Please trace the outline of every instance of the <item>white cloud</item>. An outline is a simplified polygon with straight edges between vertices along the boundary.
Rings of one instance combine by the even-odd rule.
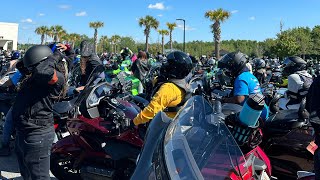
[[[165,8],[164,4],[161,2],[162,3],[150,4],[149,4],[148,8],[151,9],[153,9],[164,10]]]
[[[43,13],[39,13],[38,16],[45,16],[45,14]]]
[[[61,9],[70,9],[72,7],[69,5],[59,5],[58,7]]]
[[[255,16],[251,16],[250,18],[249,16],[249,20],[253,20],[252,21],[256,19]]]
[[[192,31],[197,29],[195,28],[191,27],[187,25],[185,27],[186,32],[187,31]],[[175,28],[180,28],[178,29],[184,30],[184,25],[182,24],[177,24],[177,27]]]
[[[240,11],[236,10],[231,11],[232,14],[238,13]]]
[[[161,17],[164,15],[160,14],[156,16]]]
[[[86,11],[83,11],[76,13],[75,16],[87,16],[87,15]]]
[[[26,19],[22,19],[21,22],[26,23],[32,23],[33,22],[32,19],[28,18]]]

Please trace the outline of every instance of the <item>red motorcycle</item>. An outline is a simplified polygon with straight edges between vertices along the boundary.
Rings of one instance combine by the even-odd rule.
[[[51,160],[51,172],[59,179],[100,179],[104,178],[108,179],[129,179],[135,167],[135,161],[143,144],[143,140],[140,138],[138,130],[129,128],[132,119],[137,115],[140,110],[138,106],[133,103],[129,102],[127,97],[119,97],[119,89],[105,82],[99,82],[102,78],[96,78],[98,73],[94,73],[85,88],[74,103],[72,108],[69,112],[73,114],[73,118],[68,119],[66,124],[70,135],[60,140],[52,147]]]

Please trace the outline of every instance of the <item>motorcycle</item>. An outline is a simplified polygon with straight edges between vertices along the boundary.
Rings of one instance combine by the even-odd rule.
[[[131,175],[135,167],[135,160],[139,153],[143,143],[138,130],[129,128],[131,121],[137,115],[140,110],[138,106],[128,101],[126,96],[119,97],[119,89],[105,82],[100,82],[101,78],[94,79],[100,73],[104,72],[104,67],[99,70],[95,70],[84,89],[80,94],[74,103],[69,112],[73,114],[73,118],[68,119],[66,123],[70,135],[60,140],[52,147],[51,160],[51,172],[59,179],[100,179],[104,178],[109,179],[128,179]]]
[[[271,168],[267,157],[258,146],[244,155],[223,120],[217,117],[210,103],[203,96],[192,96],[172,121],[162,112],[158,113],[155,118],[151,121],[149,129],[147,132],[144,145],[138,160],[136,170],[131,178],[132,180],[155,179],[230,179],[234,180],[261,179],[268,179],[271,175]]]
[[[305,109],[304,106],[305,101],[301,102],[300,109],[279,110],[277,104],[277,100],[283,96],[281,90],[283,89],[277,89],[277,91],[272,92],[276,94],[273,100],[269,103],[271,114],[265,122],[260,121],[263,135],[262,142],[260,146],[268,156],[271,162],[274,175],[280,178],[288,179],[290,178],[295,179],[297,178],[296,173],[299,171],[313,171],[313,159],[312,154],[308,152],[306,148],[313,139],[313,129],[309,122],[309,118],[317,118],[314,114],[307,118],[302,116]],[[241,111],[242,107],[240,105],[232,104],[222,104],[222,112],[227,115],[231,114],[235,114]],[[222,88],[220,95],[225,95],[226,90]],[[216,88],[213,92],[218,94],[218,90]]]
[[[302,101],[299,109],[280,110],[280,111],[270,116],[263,126],[263,141],[261,146],[269,157],[271,161],[274,172],[276,176],[295,179],[297,178],[296,173],[299,171],[313,171],[313,157],[311,153],[306,149],[309,144],[313,139],[313,129],[309,122],[309,118],[318,118],[315,114],[311,114],[310,117],[304,117],[304,109],[305,101]]]

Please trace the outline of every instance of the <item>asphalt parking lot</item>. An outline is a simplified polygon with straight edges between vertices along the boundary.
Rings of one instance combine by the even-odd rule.
[[[0,157],[0,180],[9,179],[19,180],[23,180],[19,172],[19,169],[18,162],[13,149],[10,156],[4,157]],[[14,144],[13,140],[12,142],[11,140],[11,147],[13,148]],[[55,179],[56,180],[52,174],[51,175],[51,179]],[[0,123],[0,126],[2,126],[2,120]],[[0,133],[0,138],[2,137]]]

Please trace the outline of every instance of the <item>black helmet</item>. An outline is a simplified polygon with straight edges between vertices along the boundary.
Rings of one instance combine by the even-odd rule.
[[[254,64],[255,68],[257,69],[261,69],[266,67],[266,64],[264,60],[262,59],[255,59]]]
[[[51,50],[48,46],[42,45],[35,45],[37,46],[33,46],[27,50],[23,59],[24,66],[28,68],[29,67],[31,67],[46,59],[53,54]]]
[[[163,64],[160,70],[160,74],[167,78],[182,79],[186,77],[191,71],[193,67],[192,62],[192,61],[189,56],[185,53],[180,51],[174,51],[170,53],[167,56],[166,62]]]
[[[75,52],[75,54],[79,55],[80,53],[80,49],[76,49]]]
[[[245,67],[248,60],[246,55],[240,52],[232,52],[223,56],[218,62],[218,68],[222,69],[226,69],[230,72],[232,76],[237,76],[244,67]]]
[[[295,56],[290,56],[292,57],[288,57],[284,60],[283,65],[285,66],[283,72],[288,75],[291,74],[292,74],[298,71],[306,70],[307,66],[307,65],[306,61],[299,57]]]

